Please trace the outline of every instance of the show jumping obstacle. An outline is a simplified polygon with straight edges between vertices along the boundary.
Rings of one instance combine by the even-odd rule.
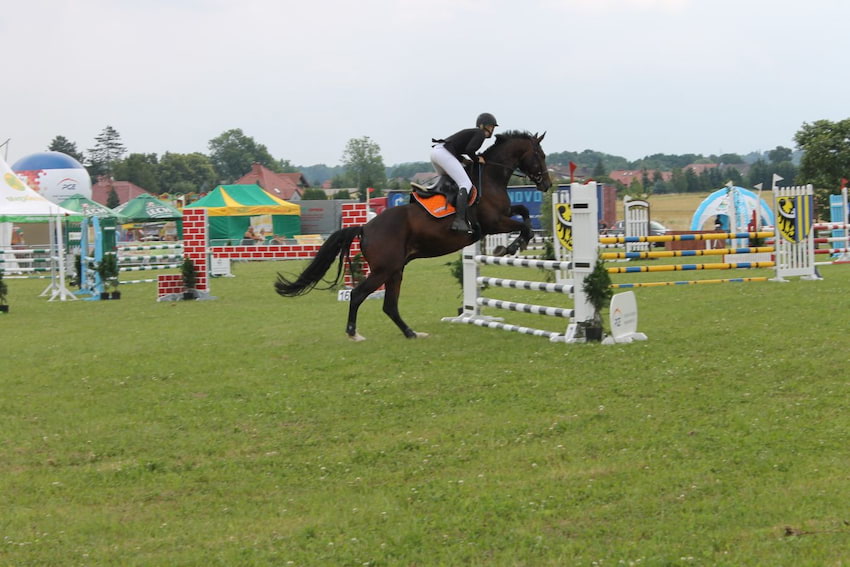
[[[766,268],[773,268],[776,274],[772,281],[783,281],[790,276],[798,276],[804,279],[820,279],[815,270],[813,243],[812,213],[813,187],[809,185],[801,187],[779,187],[775,189],[775,196],[778,219],[775,231],[682,234],[678,235],[632,236],[628,234],[630,210],[626,209],[626,236],[599,238],[600,246],[614,246],[643,241],[648,243],[657,242],[725,240],[733,242],[745,239],[769,239],[766,246],[632,253],[603,253],[599,255],[604,259],[639,259],[723,255],[725,261],[718,263],[664,265],[609,268],[609,274],[629,273],[704,270],[720,270]],[[617,283],[612,287],[625,288],[695,284],[767,281],[768,278],[754,277],[668,282]],[[737,258],[755,257],[769,255],[770,260],[736,261]]]
[[[186,208],[183,212],[183,257],[193,261],[197,274],[196,290],[201,298],[210,298],[210,288],[209,269],[214,259],[245,260],[296,260],[311,259],[319,250],[320,244],[316,243],[294,244],[209,246],[207,211],[201,208]],[[157,279],[157,300],[171,300],[183,295],[183,287],[182,274],[160,274]],[[366,224],[368,209],[366,203],[344,203],[342,207],[342,227]],[[355,257],[360,250],[359,241],[354,241],[351,250],[351,257]],[[350,269],[346,269],[345,282],[346,286],[352,286],[353,282],[350,273]],[[363,266],[367,274],[369,267]]]
[[[573,184],[567,197],[560,191],[553,195],[553,220],[561,220],[556,226],[556,261],[533,260],[524,257],[508,258],[482,255],[477,243],[463,250],[463,278],[464,300],[462,312],[457,316],[442,320],[547,337],[554,342],[574,342],[574,334],[571,330],[577,322],[588,320],[593,313],[581,289],[584,279],[598,257],[609,260],[622,260],[702,256],[772,255],[770,260],[744,261],[724,261],[716,263],[608,267],[611,274],[706,270],[773,268],[776,274],[774,281],[785,281],[786,276],[798,276],[802,279],[819,279],[814,269],[811,228],[811,200],[814,192],[811,186],[775,189],[777,208],[784,212],[774,231],[682,234],[678,235],[598,237],[595,189],[588,191],[589,186]],[[658,242],[727,240],[731,242],[742,239],[771,239],[782,244],[770,246],[730,247],[714,249],[652,251],[648,249],[619,252],[599,251],[605,247],[638,244],[645,246]],[[575,308],[553,307],[488,298],[481,295],[481,290],[487,286],[574,295]],[[563,333],[505,323],[502,319],[484,315],[482,308],[494,308],[570,319],[571,323]],[[557,283],[539,282],[480,276],[480,265],[531,267],[559,272]],[[614,288],[625,288],[737,282],[765,282],[767,277],[735,278],[614,284]],[[648,208],[645,203],[634,203],[632,211],[638,211],[642,218],[633,219],[637,225],[643,224],[648,232]],[[568,273],[570,277],[561,277],[560,272]],[[626,222],[629,232],[635,228]]]
[[[581,185],[574,182],[571,186],[570,203],[555,202],[554,207],[567,205],[571,210],[570,227],[561,232],[571,231],[564,244],[571,249],[572,261],[558,261],[488,256],[480,254],[480,244],[477,242],[463,249],[462,256],[463,284],[463,310],[457,317],[443,318],[447,322],[467,324],[550,338],[550,342],[576,342],[576,324],[590,319],[594,313],[582,289],[582,283],[593,267],[596,257],[596,241],[591,238],[571,238],[575,235],[597,234],[597,205],[596,184]],[[493,286],[574,296],[574,308],[555,307],[500,300],[479,296],[483,286]],[[480,265],[493,265],[532,268],[554,271],[570,271],[573,275],[572,281],[555,283],[500,278],[482,277],[479,272]],[[490,308],[535,314],[571,320],[563,333],[506,323],[500,318],[484,315],[481,308]]]
[[[118,245],[116,249],[118,255],[119,273],[133,272],[154,271],[180,268],[183,260],[183,245],[178,243],[172,244],[142,245]],[[119,281],[120,285],[125,285],[141,283],[152,283],[158,281],[154,279],[140,279]],[[179,251],[179,253],[167,254],[149,254],[157,250],[168,250]],[[148,254],[130,254],[134,252],[147,252]]]

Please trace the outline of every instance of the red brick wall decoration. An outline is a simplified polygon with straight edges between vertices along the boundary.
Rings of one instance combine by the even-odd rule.
[[[188,208],[183,210],[184,258],[191,258],[195,265],[197,273],[197,282],[196,289],[203,294],[210,294],[209,263],[212,258],[259,260],[312,259],[321,247],[317,244],[269,245],[238,245],[209,247],[207,230],[207,210]],[[341,224],[343,228],[365,224],[367,220],[367,207],[365,203],[347,203],[342,205],[342,215]],[[183,288],[182,277],[178,274],[158,275],[157,298],[163,298],[172,294],[182,294]],[[345,270],[345,285],[351,287],[353,282],[350,271],[350,265],[346,261]],[[360,252],[360,243],[357,239],[352,245],[350,253],[352,257]],[[364,275],[368,273],[368,265],[363,264]]]

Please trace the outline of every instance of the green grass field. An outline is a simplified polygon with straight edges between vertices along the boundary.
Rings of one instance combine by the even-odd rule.
[[[236,263],[233,277],[212,281],[213,301],[157,303],[153,284],[122,287],[122,301],[49,303],[38,295],[45,283],[9,280],[11,313],[0,318],[3,345],[0,366],[0,565],[598,565],[845,565],[850,554],[850,511],[847,507],[850,472],[850,392],[846,332],[850,302],[850,266],[824,267],[824,281],[693,286],[636,289],[645,343],[617,346],[552,344],[540,338],[439,322],[460,306],[460,288],[449,272],[446,258],[415,262],[408,267],[400,308],[413,329],[433,335],[425,340],[406,341],[373,300],[362,307],[359,330],[369,340],[353,344],[343,336],[347,306],[328,290],[289,300],[272,293],[275,270],[296,270],[300,263]],[[557,321],[508,312],[508,321],[562,330]],[[518,300],[554,304],[553,296],[521,295]]]

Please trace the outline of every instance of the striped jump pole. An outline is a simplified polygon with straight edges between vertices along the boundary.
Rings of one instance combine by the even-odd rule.
[[[152,245],[119,245],[116,247],[118,252],[137,251],[166,250],[183,250],[183,245],[179,243],[174,244]]]
[[[774,247],[770,246],[762,247],[727,248],[715,249],[689,250],[658,251],[638,252],[600,253],[600,257],[604,259],[639,259],[662,258],[680,257],[703,256],[734,254],[757,253],[769,253],[774,251]]]
[[[815,255],[830,255],[832,260],[815,262],[815,265],[845,264],[850,262],[850,223],[848,203],[848,191],[846,186],[843,186],[839,195],[829,195],[830,207],[830,223],[817,223],[812,226],[817,231],[829,230],[831,237],[819,237],[815,235]],[[832,244],[833,248],[819,248],[819,244]]]
[[[472,257],[474,261],[482,264],[519,267],[537,268],[547,270],[569,270],[573,268],[572,262],[563,262],[559,261],[530,259],[515,257],[499,257],[476,254]]]
[[[716,279],[694,280],[669,281],[659,282],[650,282],[630,283],[612,284],[611,288],[618,289],[628,289],[646,287],[655,287],[676,286],[687,285],[710,284],[733,283],[758,282],[766,282],[770,278],[764,277],[752,277],[748,278],[734,278]]]
[[[542,291],[552,293],[561,293],[569,295],[573,295],[575,287],[570,284],[562,284],[546,282],[518,280],[488,277],[478,277],[477,282],[479,286],[489,286],[528,290],[533,291]]]
[[[127,266],[119,268],[119,272],[128,272],[151,271],[171,269],[179,269],[182,265],[179,263],[174,263],[170,264],[158,264],[143,266]]]
[[[776,263],[772,261],[765,261],[761,262],[750,262],[716,263],[692,264],[645,266],[612,267],[607,269],[610,274],[635,273],[662,272],[679,271],[714,270],[742,269],[763,268],[768,268],[775,267]]]
[[[613,244],[635,242],[649,242],[656,243],[661,242],[684,241],[695,241],[744,238],[751,239],[772,237],[775,233],[767,231],[760,231],[758,232],[742,232],[687,234],[671,235],[639,236],[631,236],[601,237],[597,240],[602,244]]]
[[[127,263],[132,262],[143,262],[152,260],[156,260],[160,261],[165,260],[182,260],[183,256],[182,254],[164,254],[160,255],[149,255],[127,256],[119,256],[119,262]]]

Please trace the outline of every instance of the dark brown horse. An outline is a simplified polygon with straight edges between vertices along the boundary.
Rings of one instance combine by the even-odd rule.
[[[435,219],[418,203],[389,208],[363,226],[343,228],[330,236],[304,271],[295,280],[289,280],[279,273],[274,287],[281,296],[296,296],[309,292],[320,282],[335,260],[339,261],[336,278],[331,285],[339,281],[344,260],[354,239],[359,237],[363,256],[369,264],[370,274],[352,290],[346,332],[352,340],[365,340],[355,331],[358,310],[363,301],[381,286],[385,284],[383,310],[408,338],[424,337],[428,334],[414,332],[402,319],[398,310],[398,301],[405,265],[413,259],[441,256],[459,250],[488,234],[519,232],[519,236],[508,246],[506,252],[512,254],[526,245],[532,237],[528,210],[523,206],[512,206],[506,189],[514,170],[518,169],[534,182],[538,190],[545,192],[551,187],[544,153],[540,145],[544,135],[534,135],[524,132],[508,132],[496,136],[496,142],[483,153],[486,165],[474,164],[471,179],[479,182],[480,200],[468,210],[469,221],[477,228],[473,235],[451,230],[452,217]],[[521,216],[523,221],[512,219],[516,215]]]

